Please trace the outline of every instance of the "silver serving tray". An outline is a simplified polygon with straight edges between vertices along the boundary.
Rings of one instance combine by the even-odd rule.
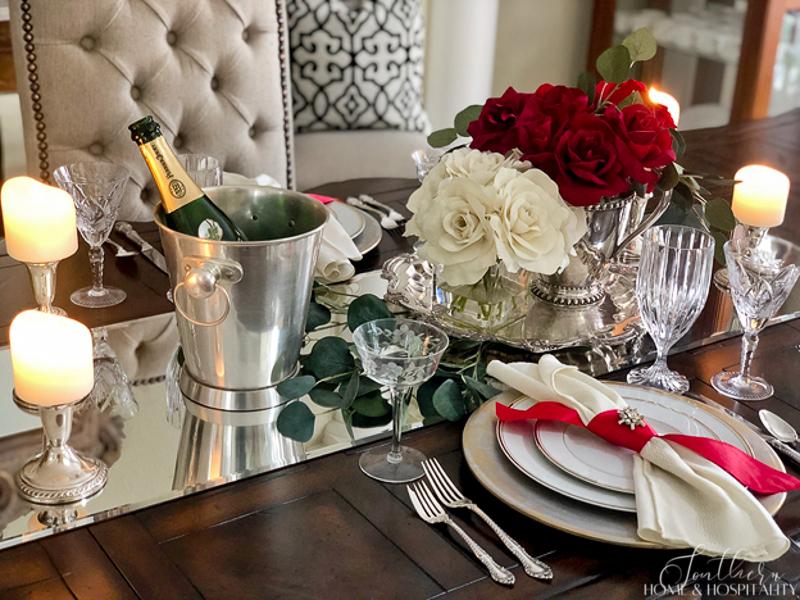
[[[536,353],[551,352],[568,348],[624,345],[637,340],[642,334],[638,314],[638,306],[633,290],[633,280],[623,275],[612,275],[606,289],[606,297],[598,304],[586,307],[570,307],[553,305],[530,294],[527,314],[502,328],[491,330],[482,329],[456,319],[449,315],[447,307],[441,303],[442,294],[436,294],[433,271],[430,264],[413,254],[402,254],[385,262],[381,275],[388,283],[385,299],[406,309],[422,320],[435,324],[454,336],[477,341],[495,341]]]

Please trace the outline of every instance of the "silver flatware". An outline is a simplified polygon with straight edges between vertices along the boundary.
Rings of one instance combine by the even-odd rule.
[[[424,460],[422,464],[425,473],[438,500],[448,508],[465,508],[476,514],[491,528],[506,547],[520,562],[527,574],[534,578],[546,580],[552,579],[553,575],[551,568],[543,562],[529,555],[521,545],[509,535],[498,525],[476,504],[470,500],[457,488],[441,466],[436,458]]]
[[[800,465],[800,453],[790,445],[797,442],[799,438],[796,430],[789,423],[773,412],[762,408],[759,412],[759,418],[765,429],[782,445],[779,449],[788,457],[795,461],[796,464]],[[772,445],[778,448],[777,444]]]
[[[136,230],[129,223],[120,221],[115,224],[114,229],[123,235],[140,248],[143,255],[153,264],[164,273],[168,273],[167,268],[166,261],[163,255],[148,242],[142,238]]]
[[[385,211],[391,219],[398,223],[405,221],[406,219],[403,215],[394,209],[392,207],[377,200],[371,196],[366,194],[361,194],[357,197],[363,202],[370,205],[375,208]]]
[[[430,524],[443,523],[451,527],[464,541],[479,561],[487,568],[492,579],[501,584],[511,586],[516,582],[514,575],[499,564],[460,527],[453,521],[438,502],[424,482],[417,482],[406,487],[415,510],[420,518]]]
[[[800,453],[792,448],[787,444],[761,430],[758,426],[721,404],[704,396],[690,392],[686,394],[704,403],[715,407],[734,419],[746,425],[767,443],[780,453],[793,461],[800,466]]]
[[[360,199],[351,196],[345,199],[347,204],[368,212],[374,215],[380,219],[380,223],[383,228],[387,230],[392,230],[398,228],[399,226],[393,219],[385,214],[381,211],[368,205]]]
[[[134,256],[140,253],[134,250],[130,250],[125,248],[116,242],[108,238],[104,243],[112,246],[115,250],[115,258],[121,258]]]

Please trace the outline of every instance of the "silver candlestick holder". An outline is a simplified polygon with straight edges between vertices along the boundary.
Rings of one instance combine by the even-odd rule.
[[[67,444],[71,434],[73,413],[75,408],[81,405],[85,399],[75,403],[50,406],[37,406],[24,401],[14,393],[13,397],[16,404],[26,412],[39,415],[43,424],[43,451],[26,463],[16,475],[16,482],[20,495],[30,502],[49,505],[74,503],[93,496],[103,488],[107,480],[108,474],[108,467],[100,460],[83,455]]]
[[[731,234],[731,241],[748,255],[755,254],[769,231],[769,227],[756,227],[740,223],[738,223]],[[719,269],[714,273],[713,280],[715,285],[722,291],[728,293],[730,286],[728,269],[724,267]]]
[[[29,271],[30,277],[35,299],[40,311],[65,316],[67,312],[58,307],[53,306],[53,301],[55,296],[56,284],[56,276],[58,261],[52,261],[43,263],[25,263]]]

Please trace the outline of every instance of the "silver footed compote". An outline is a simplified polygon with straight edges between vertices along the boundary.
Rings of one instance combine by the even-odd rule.
[[[730,292],[737,315],[744,330],[739,371],[725,371],[715,374],[711,381],[714,388],[723,395],[739,400],[754,401],[768,399],[773,393],[773,387],[765,379],[751,375],[751,364],[758,342],[758,334],[786,300],[800,275],[800,269],[792,264],[787,264],[778,256],[760,252],[754,255],[747,245],[729,241],[724,246]]]
[[[437,369],[440,360],[449,343],[448,336],[438,328],[421,322],[400,318],[388,318],[371,321],[361,325],[353,332],[353,339],[365,373],[370,379],[389,388],[392,411],[392,442],[388,452],[382,446],[366,452],[360,457],[359,465],[363,472],[374,479],[389,483],[404,483],[419,479],[423,474],[422,461],[426,458],[424,454],[414,449],[400,445],[404,410],[414,389],[432,377]]]
[[[93,279],[92,285],[73,292],[69,299],[76,305],[91,308],[99,308],[111,306],[121,303],[126,297],[126,293],[120,289],[103,285],[103,245],[109,236],[119,211],[125,187],[130,175],[127,169],[110,162],[78,162],[58,167],[53,174],[55,180],[61,188],[70,193],[76,206],[77,226],[83,238],[89,246],[89,254]]]
[[[689,390],[689,383],[686,377],[668,368],[666,358],[670,348],[687,332],[702,311],[708,295],[713,263],[714,240],[708,233],[690,227],[671,225],[661,225],[647,230],[643,236],[641,259],[636,281],[636,292],[642,319],[646,329],[656,346],[657,358],[653,365],[632,370],[627,377],[628,383],[644,385],[681,393]]]

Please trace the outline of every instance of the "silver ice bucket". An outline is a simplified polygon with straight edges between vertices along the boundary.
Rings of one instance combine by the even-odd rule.
[[[223,186],[204,190],[248,237],[247,243],[207,240],[178,233],[164,225],[162,209],[158,208],[155,215],[169,271],[184,361],[180,384],[183,394],[200,404],[224,410],[255,410],[275,406],[282,401],[272,387],[295,374],[302,344],[313,279],[313,273],[328,212],[319,202],[299,193],[260,186]]]

